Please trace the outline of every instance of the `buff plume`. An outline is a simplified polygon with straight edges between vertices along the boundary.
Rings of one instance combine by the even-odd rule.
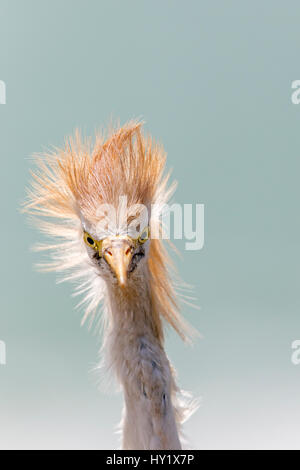
[[[155,142],[152,137],[143,135],[141,122],[131,121],[119,129],[111,128],[106,136],[97,134],[94,141],[82,138],[78,130],[74,136],[66,139],[63,149],[56,148],[51,152],[36,156],[36,167],[32,174],[32,181],[24,207],[24,211],[32,215],[35,222],[41,231],[52,238],[56,238],[58,242],[39,245],[35,249],[39,251],[50,251],[52,258],[51,262],[38,266],[44,270],[51,270],[64,274],[61,280],[70,280],[76,283],[75,294],[85,294],[81,303],[86,305],[83,323],[89,316],[92,321],[105,294],[105,286],[88,258],[82,238],[82,219],[87,220],[91,223],[97,223],[97,209],[100,204],[118,204],[119,197],[126,195],[129,205],[142,204],[148,207],[152,204],[162,207],[167,203],[175,188],[175,184],[169,186],[169,174],[165,174],[166,155],[162,146]],[[173,267],[162,241],[154,238],[150,244],[149,267],[154,317],[159,338],[163,340],[162,318],[175,329],[184,340],[194,332],[180,316],[173,284],[171,280]],[[162,231],[160,213],[152,214],[152,223]]]

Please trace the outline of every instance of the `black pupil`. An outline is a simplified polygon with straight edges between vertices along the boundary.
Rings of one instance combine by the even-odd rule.
[[[94,240],[92,238],[88,237],[87,236],[87,241],[90,245],[94,245]]]

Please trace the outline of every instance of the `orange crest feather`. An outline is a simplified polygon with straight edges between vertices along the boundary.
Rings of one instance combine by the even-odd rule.
[[[62,243],[39,246],[38,250],[52,250],[54,260],[46,265],[46,269],[68,272],[64,279],[81,280],[76,293],[85,293],[84,300],[87,304],[85,317],[91,314],[93,319],[99,303],[103,299],[104,288],[89,260],[82,242],[81,216],[93,223],[97,222],[97,209],[102,203],[117,205],[120,196],[127,195],[128,205],[141,204],[148,206],[158,202],[162,204],[166,203],[174,187],[168,187],[169,174],[164,176],[166,156],[162,146],[158,145],[150,136],[144,136],[139,122],[132,121],[117,130],[112,129],[106,140],[98,134],[93,147],[90,139],[83,140],[77,130],[74,137],[66,140],[64,148],[37,158],[37,170],[32,174],[32,184],[28,194],[28,199],[24,205],[24,210],[32,215],[47,217],[42,222],[39,217],[38,226],[47,235],[59,237]],[[160,315],[184,338],[192,331],[179,315],[174,289],[169,274],[169,263],[167,253],[160,239],[151,240],[148,264],[149,265],[152,299],[158,328],[161,337]]]

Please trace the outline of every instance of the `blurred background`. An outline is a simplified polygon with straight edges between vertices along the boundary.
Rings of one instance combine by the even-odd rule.
[[[203,398],[201,407],[184,427],[192,447],[199,449],[275,449],[300,448],[300,367],[291,363],[291,342],[300,338],[299,297],[300,251],[299,190],[300,152],[300,106],[291,103],[292,81],[299,79],[300,5],[297,1],[199,1],[77,0],[0,0],[0,78],[7,86],[7,105],[0,105],[1,209],[1,260],[0,339],[6,343],[8,364],[0,366],[0,449],[113,449],[119,447],[119,437],[113,432],[121,416],[122,395],[98,391],[97,378],[91,371],[97,362],[100,338],[85,327],[80,328],[81,312],[75,309],[77,300],[71,297],[72,286],[65,284],[56,285],[56,275],[36,273],[33,266],[40,258],[29,249],[41,237],[18,211],[29,179],[32,154],[61,143],[77,126],[89,135],[118,117],[122,123],[136,116],[146,120],[146,129],[165,145],[168,156],[168,164],[179,184],[175,200],[180,203],[205,204],[205,245],[201,251],[184,251],[184,241],[175,241],[183,256],[176,261],[180,274],[187,283],[193,284],[200,311],[183,306],[183,314],[202,334],[193,347],[185,346],[171,330],[167,336],[167,351],[179,374],[180,386]]]

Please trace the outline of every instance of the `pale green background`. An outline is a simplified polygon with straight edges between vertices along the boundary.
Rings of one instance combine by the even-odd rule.
[[[193,447],[201,449],[228,448],[300,448],[300,367],[291,363],[291,341],[300,338],[299,298],[300,232],[299,214],[300,128],[300,107],[291,103],[291,82],[300,78],[300,5],[298,1],[200,1],[0,0],[0,78],[7,84],[7,105],[0,105],[1,207],[1,298],[0,339],[7,343],[7,366],[0,366],[0,448],[116,448],[120,442],[112,430],[120,418],[122,397],[97,391],[97,378],[89,371],[96,364],[99,339],[80,325],[81,312],[73,310],[76,304],[70,285],[55,285],[55,276],[35,273],[33,265],[40,258],[28,249],[40,237],[17,211],[29,178],[30,156],[51,144],[59,145],[78,125],[88,134],[117,117],[123,122],[133,117],[145,118],[147,130],[164,143],[179,186],[176,197],[178,203],[205,203],[205,248],[199,252],[184,252],[183,242],[178,243],[184,258],[177,263],[185,281],[194,285],[201,312],[184,307],[184,314],[204,335],[193,348],[185,347],[173,333],[168,335],[167,350],[179,373],[181,385],[203,399],[202,407],[185,427]]]

